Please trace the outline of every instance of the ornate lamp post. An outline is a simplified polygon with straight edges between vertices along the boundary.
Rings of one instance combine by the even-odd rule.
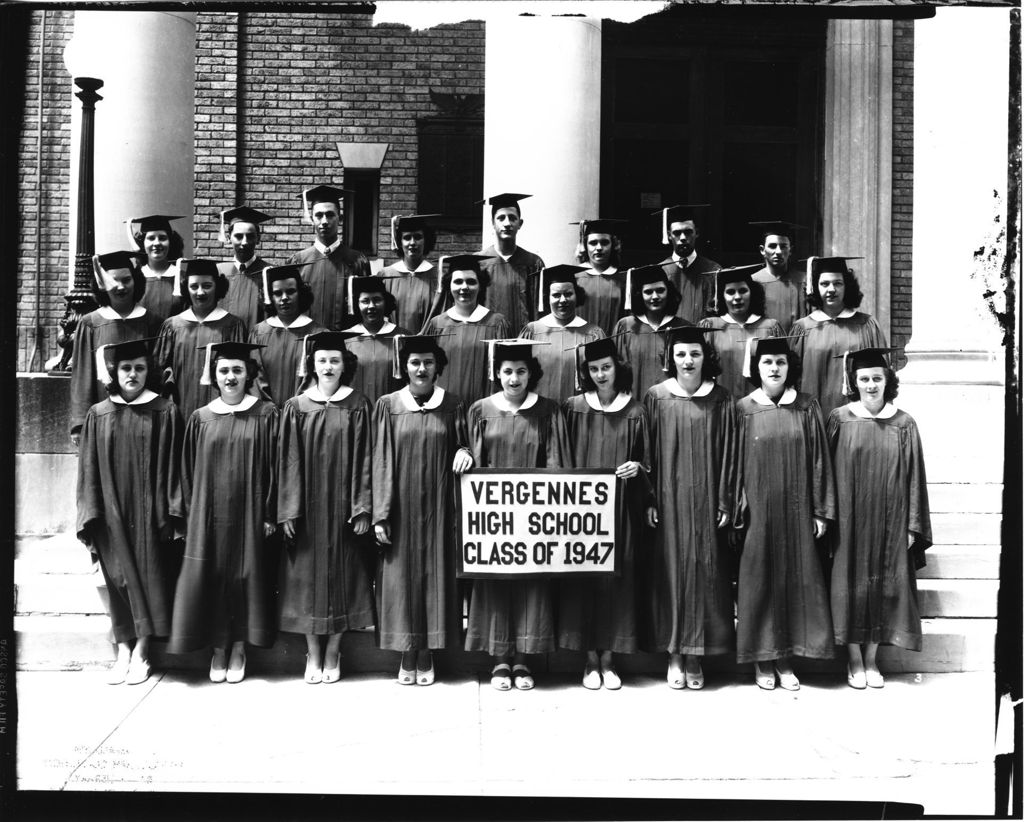
[[[90,285],[93,277],[92,256],[95,252],[94,229],[94,123],[95,103],[103,98],[97,92],[105,83],[100,79],[88,77],[75,77],[74,82],[81,90],[74,95],[82,101],[82,114],[79,164],[77,226],[74,283],[72,288],[65,296],[67,305],[64,317],[59,321],[60,331],[56,340],[64,352],[54,371],[68,371],[73,347],[74,336],[78,323],[83,316],[96,308]]]

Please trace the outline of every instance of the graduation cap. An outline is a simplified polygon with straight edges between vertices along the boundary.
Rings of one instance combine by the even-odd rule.
[[[370,276],[350,276],[346,278],[346,294],[350,311],[354,312],[360,293],[377,293],[384,294],[388,291],[383,281],[401,279],[401,276],[392,276],[372,275]]]
[[[480,272],[479,264],[482,260],[495,259],[489,255],[473,253],[465,253],[456,255],[442,256],[438,259],[437,274],[437,293],[442,293],[443,287],[444,268],[447,263],[449,272],[459,270]]]
[[[439,212],[430,214],[406,215],[394,215],[391,219],[391,248],[396,251],[400,250],[400,242],[402,233],[430,229],[430,219],[442,216]]]
[[[533,356],[533,345],[551,345],[548,342],[519,337],[521,338],[510,338],[481,340],[488,346],[488,380],[495,380],[495,363],[505,361],[524,361]]]
[[[662,245],[670,245],[669,228],[672,223],[679,222],[694,221],[695,213],[698,209],[710,208],[710,204],[704,203],[702,204],[681,204],[668,207],[652,212],[651,216],[661,216],[662,226]]]
[[[165,231],[169,236],[171,233],[170,221],[184,218],[180,215],[164,215],[156,214],[142,217],[129,218],[125,221],[129,242],[134,245],[136,241],[134,233],[132,229],[133,225],[138,224],[140,233],[144,236],[147,232],[160,230]]]
[[[823,257],[811,256],[805,260],[797,261],[806,263],[805,291],[808,296],[813,294],[817,277],[824,273],[840,273],[845,276],[850,272],[846,263],[849,260],[865,259],[861,256],[843,256]]]
[[[628,223],[628,220],[615,218],[593,218],[570,222],[569,225],[579,225],[579,244],[585,247],[586,243],[586,237],[591,234],[606,234],[617,236],[618,232],[617,226]]]
[[[540,271],[540,281],[538,289],[538,296],[537,311],[543,312],[547,304],[549,289],[552,284],[559,283],[571,283],[575,285],[576,279],[576,274],[588,270],[583,266],[572,264],[561,264],[545,268]]]
[[[788,340],[799,339],[801,335],[759,337],[753,336],[748,338],[746,343],[742,376],[750,380],[753,370],[753,362],[765,355],[790,355],[794,353]]]
[[[625,291],[624,310],[628,311],[632,310],[632,293],[634,289],[640,290],[646,285],[650,285],[657,282],[669,283],[670,279],[663,264],[651,264],[643,266],[627,269]]]
[[[277,281],[292,278],[296,279],[298,285],[302,285],[301,269],[316,261],[302,263],[273,266],[268,266],[262,269],[261,274],[263,289],[264,305],[272,305],[271,284]]]
[[[179,276],[175,279],[172,289],[173,295],[180,297],[185,289],[188,276],[209,276],[215,278],[224,276],[220,272],[217,261],[205,258],[183,258],[178,261]]]
[[[324,331],[303,336],[303,356],[300,360],[296,374],[300,379],[307,376],[306,360],[312,356],[317,350],[336,350],[344,352],[346,350],[345,340],[362,336],[359,332],[349,331]]]
[[[108,370],[114,368],[120,361],[152,356],[153,346],[157,339],[156,337],[137,339],[118,343],[102,345],[96,348],[94,354],[97,378],[105,385],[110,385],[112,381]]]
[[[220,238],[223,243],[229,243],[229,229],[237,222],[245,222],[255,224],[258,234],[260,230],[260,224],[272,219],[270,216],[248,206],[243,205],[220,211],[220,217],[221,233]]]
[[[341,202],[345,195],[353,193],[347,190],[328,185],[321,184],[302,190],[304,213],[307,220],[312,226],[314,223],[311,212],[311,207],[317,203],[333,203],[341,211]]]
[[[772,220],[768,221],[752,221],[747,224],[759,229],[762,241],[770,235],[784,236],[790,239],[791,243],[794,239],[796,230],[807,228],[803,226],[783,220]]]
[[[490,205],[492,209],[492,218],[495,212],[502,208],[516,208],[521,215],[521,208],[518,201],[534,196],[532,194],[512,193],[501,193],[475,202],[474,204],[479,206]]]
[[[856,369],[877,367],[886,368],[890,366],[885,356],[897,350],[893,347],[870,347],[857,350],[848,350],[840,355],[834,355],[833,359],[843,359],[843,374],[842,391],[844,396],[853,393],[849,377]]]
[[[719,295],[727,283],[744,282],[753,287],[753,275],[764,267],[762,263],[748,265],[736,266],[716,270],[715,277],[714,311],[717,315],[721,310],[719,304]]]
[[[680,326],[660,329],[656,332],[665,336],[665,342],[663,353],[663,371],[668,373],[674,345],[679,344],[702,344],[705,340],[704,335],[708,333],[716,333],[722,329],[693,325],[688,326]]]
[[[437,341],[439,337],[453,336],[449,334],[439,335],[395,335],[392,339],[393,365],[393,377],[401,380],[401,358],[403,353],[411,354],[444,353],[442,348]]]
[[[113,271],[126,269],[133,272],[136,268],[139,261],[144,258],[144,253],[136,251],[115,251],[100,255],[94,255],[92,259],[95,283],[101,291],[109,291],[116,287],[117,283],[109,273]]]
[[[234,359],[246,361],[250,361],[252,352],[266,347],[265,345],[236,341],[226,341],[217,343],[210,343],[204,346],[198,346],[197,350],[206,350],[205,359],[200,379],[200,385],[212,385],[211,370],[213,362],[217,359]]]

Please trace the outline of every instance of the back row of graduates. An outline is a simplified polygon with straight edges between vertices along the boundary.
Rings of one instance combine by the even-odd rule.
[[[403,651],[399,682],[429,684],[435,678],[429,649],[450,646],[459,634],[450,549],[453,475],[475,467],[613,467],[626,485],[621,577],[599,581],[567,580],[556,594],[549,581],[477,581],[473,586],[465,647],[493,655],[492,684],[500,690],[534,687],[525,655],[567,647],[588,651],[585,686],[619,688],[612,654],[648,647],[669,652],[669,685],[702,688],[701,656],[736,650],[739,661],[754,661],[761,687],[798,687],[789,656],[831,657],[834,642],[851,643],[850,684],[881,680],[874,657],[879,641],[921,647],[907,539],[918,550],[930,543],[923,465],[914,421],[891,405],[896,379],[876,349],[851,367],[861,398],[828,418],[837,459],[855,454],[855,466],[834,474],[818,400],[798,392],[800,337],[757,338],[747,359],[755,391],[739,400],[714,380],[719,372],[715,327],[647,322],[655,361],[663,350],[665,377],[644,392],[616,343],[629,335],[562,338],[589,325],[575,314],[583,287],[565,267],[543,269],[541,295],[551,312],[525,326],[524,338],[487,347],[460,334],[496,311],[479,306],[481,286],[493,285],[476,254],[451,260],[445,283],[455,304],[428,322],[429,335],[403,337],[384,315],[400,308],[379,277],[345,279],[363,320],[343,335],[318,329],[307,313],[311,292],[298,264],[263,270],[268,314],[297,341],[301,367],[279,371],[285,387],[303,373],[311,383],[278,412],[267,343],[226,341],[182,345],[182,367],[163,368],[162,385],[192,399],[177,476],[176,408],[146,386],[147,351],[114,346],[98,351],[112,396],[85,414],[80,466],[79,534],[97,553],[107,578],[119,655],[111,680],[137,682],[149,676],[148,637],[170,635],[172,652],[214,645],[210,679],[240,681],[245,675],[245,643],[269,645],[277,628],[307,635],[306,682],[337,681],[341,632],[376,623],[382,647]],[[209,322],[225,279],[206,261],[189,261],[180,269],[197,327]],[[385,360],[407,387],[377,394],[376,406],[351,384],[382,358],[349,349],[390,333]],[[116,255],[96,259],[96,273],[111,305],[139,282],[129,260]],[[721,535],[728,525],[747,531],[739,572],[739,633],[734,645],[728,563]],[[187,543],[173,601],[160,586],[161,545],[184,520]],[[385,551],[378,572],[376,618],[367,573],[353,547],[371,527]],[[655,313],[673,292],[655,269],[651,278],[637,271],[631,297]],[[831,608],[814,544],[830,523],[839,523]],[[271,608],[273,577],[262,543],[280,524],[288,541],[280,559],[278,611]],[[849,271],[843,268],[822,293],[822,303],[842,302]],[[719,298],[742,303],[727,287],[753,284],[735,271],[718,279]],[[260,372],[275,404],[255,395]],[[583,393],[566,399],[568,379],[579,379]],[[207,401],[191,392],[203,384],[220,395]],[[507,321],[484,334],[501,341]],[[822,282],[830,272],[812,268],[810,280]],[[156,351],[168,350],[165,321]],[[461,395],[441,384],[459,379]],[[197,356],[204,364],[184,378]]]

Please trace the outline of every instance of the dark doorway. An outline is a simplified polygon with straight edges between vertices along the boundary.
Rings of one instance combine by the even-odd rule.
[[[603,22],[601,216],[626,218],[632,221],[622,234],[626,261],[632,265],[661,260],[668,251],[660,243],[660,220],[650,212],[679,203],[711,203],[700,229],[703,241],[698,251],[726,266],[757,261],[758,234],[746,224],[752,220],[789,219],[808,227],[797,238],[796,252],[802,256],[815,251],[820,233],[819,181],[822,152],[822,78],[826,27],[824,20],[745,8],[723,13],[693,6],[676,7],[631,24]]]

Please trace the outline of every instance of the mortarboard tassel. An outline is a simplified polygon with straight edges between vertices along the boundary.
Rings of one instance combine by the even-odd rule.
[[[307,377],[306,362],[309,355],[309,339],[311,335],[308,334],[303,337],[302,346],[302,353],[297,371],[297,377],[301,379]]]
[[[391,248],[395,251],[400,251],[398,240],[398,222],[400,219],[400,215],[394,215],[391,219]]]
[[[112,380],[106,365],[104,353],[107,346],[106,344],[98,347],[95,352],[95,357],[96,373],[99,380],[106,386],[110,385]]]
[[[805,289],[805,293],[809,296],[813,294],[813,275],[814,261],[818,259],[818,257],[812,256],[807,259],[806,264]]]
[[[225,218],[227,210],[222,210],[220,213],[220,241],[225,244],[229,244],[229,240]]]
[[[354,302],[353,285],[353,276],[346,276],[346,299],[349,312],[354,315],[358,313]]]
[[[311,188],[305,188],[302,193],[303,211],[307,222],[311,225],[315,225],[310,210],[307,195]]]
[[[269,285],[268,277],[267,273],[270,267],[271,266],[266,266],[261,271],[261,276],[264,294],[264,305],[272,305],[271,291]]]
[[[751,334],[746,337],[744,356],[742,368],[742,376],[747,379],[751,379],[751,369],[750,365],[752,350],[752,344],[755,338],[753,334]]]
[[[400,368],[400,340],[406,335],[396,335],[392,338],[393,352],[393,368],[392,375],[394,379],[401,379]]]
[[[99,290],[108,292],[116,287],[116,283],[103,269],[99,261],[98,255],[93,255],[92,259],[95,283]]]
[[[546,290],[545,285],[543,268],[537,272],[538,277],[537,296],[537,307],[538,317],[544,313],[545,305],[545,294]]]
[[[216,343],[209,343],[204,347],[206,348],[205,359],[200,379],[199,384],[205,386],[209,386],[213,384],[210,377],[211,360],[212,356],[212,346]]]
[[[182,277],[187,277],[187,261],[182,259],[174,263],[170,264],[170,268],[177,268],[176,275],[173,280],[172,285],[172,295],[176,297],[182,297],[181,281]]]
[[[125,220],[126,227],[126,231],[129,242],[129,247],[139,247],[135,237],[132,227],[133,224],[131,219]]]
[[[632,307],[632,276],[633,268],[629,268],[626,272],[624,307],[624,311],[631,311]]]
[[[436,293],[441,294],[443,291],[443,284],[444,266],[447,256],[442,254],[439,258],[437,266],[437,284]]]
[[[494,361],[496,341],[492,340],[487,341],[488,349],[488,367],[487,382],[489,385],[494,382]]]
[[[843,355],[842,372],[843,370],[842,387],[842,394],[844,398],[851,393],[851,388],[848,373],[848,361],[850,352],[848,349]]]
[[[669,208],[664,208],[662,211],[662,245],[670,245],[670,241],[668,229],[668,214]]]

